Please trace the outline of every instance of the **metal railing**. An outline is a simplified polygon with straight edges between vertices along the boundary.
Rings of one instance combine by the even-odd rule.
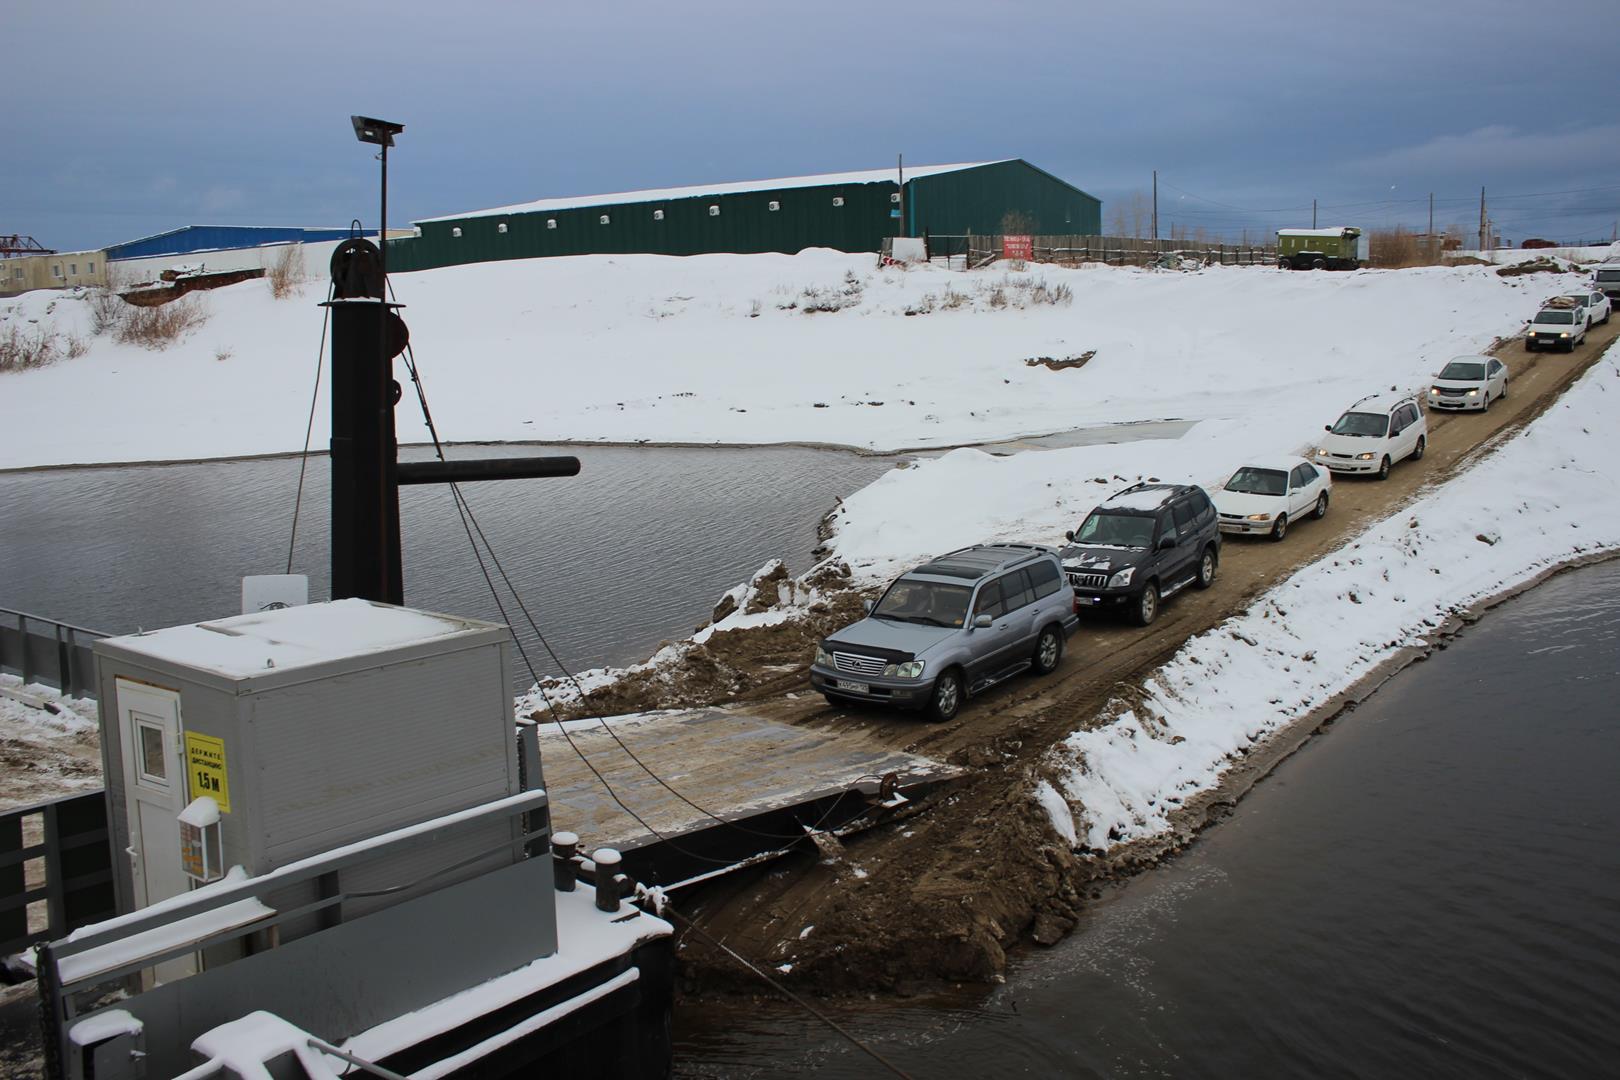
[[[59,939],[77,928],[111,917],[115,911],[105,794],[98,790],[0,813],[0,956],[14,954],[40,941]]]
[[[92,641],[110,636],[102,632],[14,610],[0,608],[0,673],[20,676],[24,683],[37,683],[53,687],[72,697],[96,697]]]

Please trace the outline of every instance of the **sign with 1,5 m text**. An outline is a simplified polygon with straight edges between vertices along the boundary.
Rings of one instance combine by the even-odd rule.
[[[191,799],[206,795],[214,799],[221,813],[230,813],[228,778],[225,745],[222,739],[188,731],[184,736],[189,795]]]
[[[1003,257],[1007,259],[1033,260],[1033,237],[1026,235],[1005,235],[1003,239]]]

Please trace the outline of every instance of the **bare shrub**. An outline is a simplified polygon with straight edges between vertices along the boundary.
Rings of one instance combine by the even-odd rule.
[[[271,262],[266,268],[266,276],[274,299],[284,299],[301,293],[306,277],[302,246],[297,244],[288,244]]]
[[[85,355],[89,349],[89,344],[82,337],[69,333],[65,338],[65,354],[68,359],[77,359]]]
[[[117,338],[120,342],[139,345],[156,351],[166,348],[206,321],[206,310],[190,296],[159,306],[147,307],[131,306],[118,329]]]
[[[968,294],[956,291],[953,287],[947,286],[944,296],[940,303],[940,309],[945,310],[955,310],[967,305],[970,301]]]
[[[45,327],[38,327],[32,330],[13,324],[0,331],[0,372],[14,372],[44,367],[63,359],[68,352],[61,335]]]
[[[125,284],[115,270],[109,267],[106,284],[90,290],[87,299],[89,305],[91,329],[93,334],[100,335],[117,332],[126,314],[132,308],[119,295]]]
[[[1429,239],[1422,239],[1399,226],[1392,229],[1376,230],[1369,234],[1369,254],[1372,265],[1383,268],[1395,269],[1438,265],[1442,264],[1442,244]]]
[[[232,358],[233,354],[232,350],[224,346],[216,347],[214,355],[215,362],[225,362]]]

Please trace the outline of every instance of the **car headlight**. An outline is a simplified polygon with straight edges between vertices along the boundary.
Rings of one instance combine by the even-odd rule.
[[[1371,452],[1364,452],[1356,455],[1357,460],[1373,460],[1376,455]]]
[[[1316,451],[1316,457],[1325,457],[1329,456],[1329,452],[1324,448],[1318,448]]]
[[[1440,390],[1436,387],[1432,387],[1429,391],[1429,396],[1437,396]]]
[[[1262,522],[1272,520],[1274,515],[1271,513],[1255,513],[1247,516],[1247,520],[1254,521],[1258,521]]]
[[[925,665],[924,661],[914,660],[908,662],[886,665],[883,671],[883,676],[906,678],[915,678],[921,675]]]
[[[1477,389],[1470,389],[1466,392],[1466,396],[1471,397],[1477,396],[1478,392]]]
[[[1117,572],[1110,577],[1109,582],[1109,587],[1121,587],[1128,586],[1132,581],[1135,568],[1134,565]]]
[[[1562,338],[1566,338],[1569,337],[1569,332],[1560,332],[1559,336]]]
[[[833,663],[831,656],[821,644],[817,644],[815,652],[814,663],[821,666],[832,667]]]

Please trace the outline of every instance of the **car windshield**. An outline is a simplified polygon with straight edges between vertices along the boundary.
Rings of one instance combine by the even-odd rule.
[[[1379,437],[1386,435],[1388,424],[1388,417],[1383,414],[1356,412],[1344,413],[1331,429],[1332,434]]]
[[[1237,471],[1225,484],[1225,489],[1237,493],[1278,496],[1285,494],[1287,489],[1287,477],[1285,472],[1279,470],[1245,467]]]
[[[1484,379],[1484,367],[1483,363],[1454,361],[1446,365],[1438,377],[1442,379],[1465,381],[1479,381]]]
[[[1155,521],[1154,517],[1130,514],[1104,513],[1092,512],[1075,533],[1074,542],[1081,545],[1138,548],[1147,548],[1151,544]]]
[[[1566,310],[1544,310],[1535,315],[1534,322],[1544,324],[1570,324],[1574,322],[1575,312]]]
[[[914,622],[949,627],[963,627],[971,590],[966,586],[902,577],[893,584],[871,613],[874,617],[907,622]]]

